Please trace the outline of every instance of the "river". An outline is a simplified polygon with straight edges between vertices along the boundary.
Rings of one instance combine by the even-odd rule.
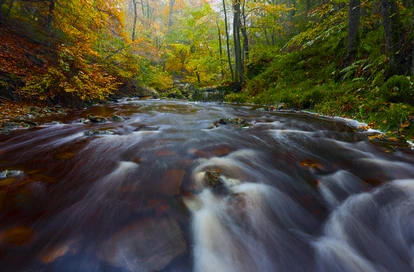
[[[414,271],[414,151],[406,147],[367,140],[373,132],[359,130],[356,122],[318,116],[305,113],[263,111],[260,107],[221,104],[150,100],[124,101],[69,113],[58,120],[32,129],[16,130],[0,136],[0,271],[7,271],[304,271]],[[107,117],[107,122],[88,122],[88,115]]]

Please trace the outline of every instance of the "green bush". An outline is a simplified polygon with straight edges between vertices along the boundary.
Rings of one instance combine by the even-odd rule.
[[[396,103],[407,103],[414,104],[414,86],[413,82],[411,82],[409,77],[399,75],[395,75],[390,78],[381,86],[380,91],[381,96],[388,101]]]

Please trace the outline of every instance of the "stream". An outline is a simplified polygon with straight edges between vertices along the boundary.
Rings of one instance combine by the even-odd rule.
[[[146,100],[125,101],[97,106],[58,117],[39,127],[0,134],[0,271],[7,271],[201,271],[222,272],[235,271],[414,271],[414,151],[407,146],[371,141],[367,138],[375,132],[360,130],[356,121],[322,117],[306,113],[264,111],[261,107],[178,101]]]

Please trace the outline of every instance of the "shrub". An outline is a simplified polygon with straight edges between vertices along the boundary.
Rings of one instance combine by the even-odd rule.
[[[407,103],[414,104],[414,84],[410,81],[409,77],[399,75],[395,75],[390,78],[381,86],[380,91],[381,96],[388,101],[396,103],[402,102],[403,103]]]

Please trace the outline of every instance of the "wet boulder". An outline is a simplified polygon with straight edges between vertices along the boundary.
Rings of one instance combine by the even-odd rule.
[[[214,123],[215,126],[217,127],[223,125],[231,125],[237,128],[248,128],[249,126],[248,122],[246,120],[236,117],[232,118],[222,118]]]
[[[220,178],[220,172],[215,170],[207,170],[205,173],[204,177],[205,181],[205,185],[210,187],[213,188],[223,184],[221,179]]]
[[[104,123],[108,120],[104,117],[100,116],[88,115],[88,117],[87,117],[90,122],[97,123]]]
[[[213,169],[215,170],[207,170],[203,172],[198,173],[195,177],[197,186],[199,191],[201,188],[210,188],[212,192],[218,195],[227,195],[230,193],[228,189],[229,186],[232,186],[231,181],[234,179],[230,179],[222,175],[221,171],[219,170]]]
[[[20,170],[16,170],[8,169],[6,170],[5,170],[1,172],[0,173],[0,179],[14,177],[16,177],[24,174],[24,172]]]
[[[24,179],[25,175],[23,171],[17,170],[13,170],[9,169],[1,172],[0,173],[0,187],[2,186],[6,186],[19,182]]]
[[[11,122],[6,122],[2,124],[1,131],[4,132],[8,132],[14,129],[20,128],[20,124],[19,123]]]
[[[90,130],[92,131],[88,131],[83,134],[86,136],[101,136],[110,135],[114,135],[114,132],[109,130]]]
[[[129,271],[158,271],[164,268],[176,257],[187,252],[187,246],[178,223],[173,219],[165,217],[166,218],[158,218],[144,219],[123,228],[101,244],[97,251],[97,258],[113,266],[125,269]]]
[[[118,122],[124,121],[124,118],[121,117],[117,115],[113,115],[110,119],[111,121]]]
[[[136,96],[141,97],[152,97],[157,98],[159,96],[158,92],[154,89],[149,87],[143,86],[139,86],[137,87],[136,88]]]

